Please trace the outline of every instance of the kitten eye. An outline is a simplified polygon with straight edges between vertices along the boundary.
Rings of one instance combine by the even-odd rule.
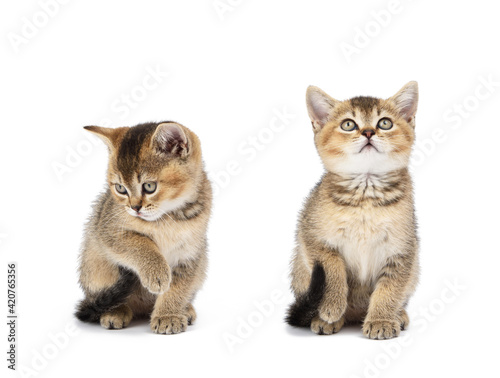
[[[151,194],[151,193],[155,192],[157,185],[155,182],[148,182],[143,184],[143,190],[147,193]]]
[[[378,122],[377,127],[383,130],[388,130],[392,128],[393,126],[393,124],[391,120],[387,118],[383,118]]]
[[[122,194],[126,194],[127,192],[126,188],[122,185],[118,184],[115,184],[115,188],[118,193]]]
[[[356,129],[357,127],[356,123],[352,120],[348,119],[344,121],[343,121],[341,125],[342,130],[347,131],[352,131]]]

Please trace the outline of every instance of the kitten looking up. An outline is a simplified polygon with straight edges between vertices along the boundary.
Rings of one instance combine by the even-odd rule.
[[[203,167],[200,140],[190,129],[173,122],[139,124],[134,127],[109,128],[90,126],[84,127],[101,138],[108,145],[109,155],[106,191],[99,196],[93,207],[93,212],[86,227],[80,259],[80,283],[86,298],[79,304],[76,315],[81,321],[98,322],[105,328],[123,328],[129,324],[133,316],[151,316],[151,329],[156,333],[171,334],[182,332],[194,321],[196,314],[191,302],[204,281],[207,262],[206,231],[211,209],[211,187]]]
[[[294,326],[310,327],[316,334],[331,334],[339,331],[345,322],[363,322],[363,333],[371,339],[388,339],[396,336],[410,323],[405,308],[416,286],[418,278],[418,245],[411,178],[408,169],[410,155],[415,136],[415,117],[418,99],[418,87],[416,82],[410,82],[391,98],[385,100],[371,97],[357,97],[344,101],[335,100],[317,87],[308,87],[306,98],[308,111],[313,127],[315,144],[326,171],[322,178],[310,194],[300,215],[296,237],[297,244],[292,262],[292,288],[297,301],[289,308],[287,322]]]

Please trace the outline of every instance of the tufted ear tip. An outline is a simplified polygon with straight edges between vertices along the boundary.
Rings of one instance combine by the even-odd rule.
[[[107,129],[102,127],[96,126],[84,126],[83,128],[86,130],[96,134],[105,135],[107,134],[106,130]]]

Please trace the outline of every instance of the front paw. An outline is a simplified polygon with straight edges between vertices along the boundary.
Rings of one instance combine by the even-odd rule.
[[[188,320],[187,316],[179,314],[171,314],[173,315],[155,316],[151,319],[151,328],[155,333],[160,334],[177,334],[183,332],[187,329],[188,324]]]
[[[365,320],[363,327],[363,334],[371,339],[377,339],[381,340],[396,337],[400,334],[401,326],[400,322],[397,320],[392,320]]]
[[[319,318],[328,323],[332,323],[336,322],[340,320],[344,314],[347,306],[347,300],[339,298],[333,298],[331,299],[325,299],[321,304],[319,308]]]
[[[315,334],[320,335],[330,335],[336,333],[341,329],[344,324],[344,319],[342,316],[339,320],[332,323],[328,323],[323,320],[317,316],[311,321],[311,329]]]
[[[165,292],[169,289],[171,281],[171,270],[168,264],[164,261],[161,262],[153,265],[153,264],[143,269],[139,274],[141,281],[142,285],[148,289],[151,293],[156,294],[161,294]]]
[[[128,326],[133,318],[133,314],[131,309],[126,305],[122,305],[118,307],[101,315],[100,318],[100,322],[101,326],[107,329],[121,329]]]

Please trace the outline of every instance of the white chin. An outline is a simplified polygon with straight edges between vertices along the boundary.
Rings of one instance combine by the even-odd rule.
[[[163,202],[154,214],[150,213],[138,215],[132,209],[128,208],[127,211],[130,215],[141,219],[147,221],[155,221],[161,218],[165,214],[176,210],[184,206],[188,202],[190,197],[186,194],[185,196],[179,197],[172,200],[168,200]]]
[[[159,219],[162,215],[163,214],[158,215],[157,214],[153,215],[143,215],[138,217],[146,221],[155,221]]]
[[[136,215],[138,214],[134,212],[136,211],[128,210],[127,211],[131,216],[147,221],[154,221],[160,218],[162,214],[146,214]]]
[[[336,173],[355,174],[371,173],[376,174],[386,173],[395,170],[403,168],[405,165],[400,161],[390,157],[386,154],[377,152],[374,148],[365,149],[359,153],[349,155],[342,158],[332,159],[328,161],[324,161],[325,166],[328,171]]]

